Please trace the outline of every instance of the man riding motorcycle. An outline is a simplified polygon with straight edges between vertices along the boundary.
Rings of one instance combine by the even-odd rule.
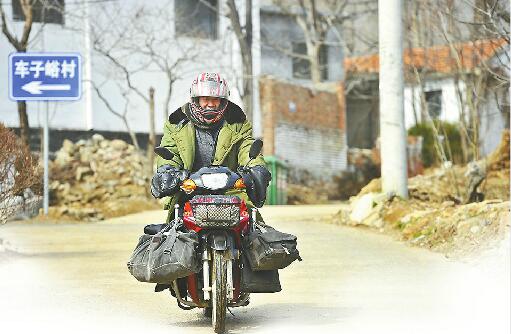
[[[190,173],[195,172],[202,167],[213,165],[223,165],[232,170],[237,170],[239,166],[249,166],[242,174],[246,188],[246,192],[242,190],[230,190],[225,195],[236,195],[245,201],[249,209],[263,206],[266,196],[266,190],[271,180],[271,173],[267,170],[262,154],[250,162],[249,153],[251,145],[254,140],[252,136],[252,126],[239,106],[228,100],[229,92],[226,80],[217,73],[207,73],[201,73],[193,80],[190,92],[190,101],[172,113],[165,123],[163,136],[159,145],[171,151],[174,155],[171,161],[157,156],[157,171],[151,180],[151,193],[156,198],[166,198],[164,202],[164,209],[168,210],[167,223],[173,221],[175,212],[174,207],[178,203],[182,209],[185,198],[182,192],[178,191],[181,183],[186,179]],[[154,291],[163,291],[171,286],[158,283]],[[259,222],[263,218],[257,213]]]
[[[182,192],[178,192],[181,182],[185,180],[191,172],[195,172],[202,167],[213,165],[223,165],[235,171],[241,166],[248,165],[248,169],[241,173],[246,187],[246,192],[242,190],[231,190],[226,195],[236,195],[245,201],[249,208],[263,206],[266,196],[266,191],[272,176],[266,167],[262,154],[253,160],[249,162],[249,152],[251,144],[254,140],[252,136],[252,126],[239,106],[228,100],[229,92],[226,80],[217,73],[201,73],[193,80],[190,92],[190,101],[172,113],[164,124],[164,132],[160,145],[170,150],[175,156],[170,160],[166,160],[161,157],[157,158],[157,171],[151,180],[151,192],[155,198],[166,198],[163,209],[168,210],[167,223],[174,219],[174,207],[176,203],[182,206],[184,200]],[[258,213],[258,220],[263,220]]]

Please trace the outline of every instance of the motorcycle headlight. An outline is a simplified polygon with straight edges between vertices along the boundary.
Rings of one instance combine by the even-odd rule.
[[[203,182],[204,187],[209,189],[214,190],[220,189],[226,186],[228,181],[228,175],[225,173],[213,173],[211,174],[205,174],[201,176],[202,184]]]

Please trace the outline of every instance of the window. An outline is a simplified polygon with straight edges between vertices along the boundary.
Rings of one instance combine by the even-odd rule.
[[[440,90],[435,90],[437,91],[433,91],[425,92],[425,97],[428,110],[429,114],[432,119],[437,119],[440,117],[442,109],[442,91]]]
[[[48,23],[60,24],[64,24],[64,15],[65,4],[64,0],[34,0],[32,3],[32,10],[33,22]],[[12,4],[13,18],[14,21],[24,21],[25,19],[20,0],[12,0]]]
[[[300,57],[293,57],[292,64],[293,78],[311,80],[311,75],[310,62],[308,59],[304,59]],[[328,47],[325,45],[321,45],[319,53],[319,62],[321,73],[321,81],[328,80]],[[299,43],[293,43],[292,50],[294,54],[303,55],[307,55],[306,43],[301,42]]]
[[[208,39],[217,39],[218,13],[218,0],[175,0],[174,8],[175,20],[175,28],[176,36],[201,38]]]

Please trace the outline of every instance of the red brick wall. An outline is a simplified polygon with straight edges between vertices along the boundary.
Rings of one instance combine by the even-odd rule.
[[[345,130],[345,104],[344,87],[343,83],[336,84],[334,91],[321,91],[317,90],[314,92],[308,88],[264,77],[259,82],[260,92],[261,108],[263,120],[263,137],[265,141],[265,154],[274,154],[274,129],[277,123],[281,121],[288,123],[300,125],[313,129],[334,129]],[[296,112],[290,111],[289,104],[291,101],[296,105]]]
[[[300,168],[304,153],[308,153],[309,157],[317,167],[325,167],[335,173],[337,169],[345,169],[346,144],[345,137],[345,109],[344,86],[340,83],[331,85],[328,90],[312,90],[306,87],[295,85],[269,78],[262,77],[259,84],[263,125],[263,137],[264,143],[263,154],[268,155],[277,155]],[[294,103],[295,111],[290,110],[290,103]]]

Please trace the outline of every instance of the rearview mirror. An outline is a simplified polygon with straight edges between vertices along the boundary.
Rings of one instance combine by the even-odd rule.
[[[175,156],[174,155],[170,150],[165,147],[164,147],[159,146],[154,148],[154,153],[166,160],[173,160],[171,159]]]
[[[256,158],[261,152],[261,150],[263,146],[263,141],[260,139],[256,139],[252,144],[250,149],[249,156],[249,157],[251,160]]]

